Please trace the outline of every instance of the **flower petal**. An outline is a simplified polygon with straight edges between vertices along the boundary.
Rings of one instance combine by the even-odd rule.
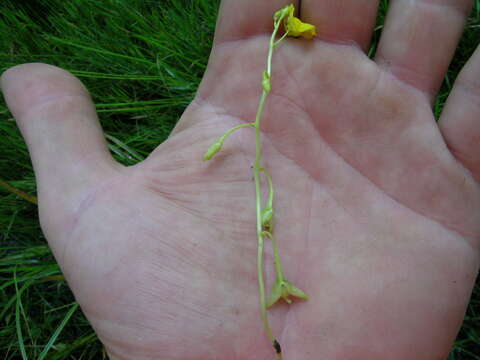
[[[290,295],[306,300],[308,300],[308,295],[304,292],[292,284],[288,282],[287,283],[287,288]]]
[[[267,301],[266,306],[268,308],[272,306],[279,300],[282,295],[282,283],[276,281],[272,289],[272,291]]]
[[[308,39],[312,39],[316,34],[316,26],[306,23],[304,23],[299,19],[295,17],[288,17],[286,24],[286,30],[290,36],[300,36],[304,37]]]

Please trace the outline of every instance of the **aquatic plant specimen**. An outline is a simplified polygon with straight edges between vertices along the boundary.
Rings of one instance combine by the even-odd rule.
[[[221,150],[224,143],[231,134],[242,128],[255,127],[255,143],[256,153],[253,168],[256,198],[258,252],[257,265],[259,289],[261,317],[268,337],[272,343],[278,359],[282,359],[282,352],[280,344],[274,336],[268,320],[267,308],[272,306],[281,299],[292,304],[291,296],[307,300],[309,296],[292,283],[286,280],[280,259],[278,247],[274,234],[274,192],[272,179],[268,171],[262,164],[262,150],[260,125],[266,101],[272,87],[271,81],[272,75],[272,57],[275,49],[287,36],[301,37],[312,39],[316,34],[315,26],[303,22],[294,15],[295,9],[293,5],[288,5],[275,13],[273,18],[274,22],[274,28],[270,38],[267,62],[267,66],[263,73],[261,81],[262,90],[255,121],[251,123],[247,123],[236,126],[227,131],[211,145],[204,155],[204,161],[210,160]],[[266,238],[271,240],[274,253],[276,280],[270,294],[267,299],[265,292],[264,269],[264,243]],[[262,195],[260,183],[262,173],[268,184],[268,197],[266,204],[262,207]],[[283,24],[285,32],[283,36],[277,40],[277,34]]]

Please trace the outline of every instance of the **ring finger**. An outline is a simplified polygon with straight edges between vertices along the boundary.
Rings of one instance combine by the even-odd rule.
[[[456,48],[464,26],[466,18],[471,8],[472,0],[392,0],[378,49],[376,59],[380,66],[384,67],[401,80],[424,92],[432,101],[440,85]]]

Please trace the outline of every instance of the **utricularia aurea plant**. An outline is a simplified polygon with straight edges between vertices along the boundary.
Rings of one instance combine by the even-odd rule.
[[[261,317],[267,334],[275,350],[278,359],[282,359],[281,347],[278,341],[273,335],[267,316],[267,308],[273,305],[283,298],[289,305],[292,301],[290,296],[307,300],[308,296],[301,290],[286,280],[279,256],[279,252],[274,234],[273,222],[274,218],[274,192],[271,175],[262,164],[262,158],[260,130],[260,124],[266,100],[271,90],[272,66],[272,56],[275,49],[287,36],[300,37],[311,39],[316,35],[315,26],[304,23],[293,15],[295,10],[294,5],[289,5],[274,13],[274,28],[270,39],[267,66],[263,74],[261,82],[263,91],[259,103],[255,122],[242,124],[232,128],[226,132],[212,144],[204,156],[204,160],[211,160],[216,153],[220,151],[226,139],[233,133],[241,128],[250,127],[255,127],[256,155],[253,168],[256,198],[257,230],[258,244],[258,255],[257,264]],[[273,248],[276,279],[270,294],[267,299],[265,292],[264,267],[264,239],[270,239]],[[266,204],[262,204],[261,181],[262,174],[268,185],[268,195]],[[283,23],[285,32],[279,40],[275,39]]]

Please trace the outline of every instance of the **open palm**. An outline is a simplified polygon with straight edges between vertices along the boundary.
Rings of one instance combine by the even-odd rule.
[[[474,123],[478,110],[478,80],[480,76],[480,55],[474,55],[457,82],[438,126],[431,111],[431,102],[452,55],[471,1],[394,1],[375,63],[361,51],[367,48],[377,4],[373,0],[302,1],[302,18],[318,25],[319,39],[312,42],[290,39],[282,43],[274,57],[272,87],[262,126],[265,166],[270,170],[276,191],[276,233],[287,278],[310,294],[310,301],[276,305],[270,312],[271,324],[288,360],[318,359],[387,360],[438,360],[446,357],[463,317],[478,268],[480,224],[479,160],[471,156],[480,150],[480,126]],[[251,168],[254,157],[254,133],[248,128],[235,133],[211,162],[201,162],[202,155],[213,141],[234,125],[253,121],[261,89],[259,82],[265,63],[272,13],[283,5],[283,1],[224,0],[210,64],[197,95],[168,140],[140,164],[127,168],[114,163],[107,151],[90,99],[78,80],[62,70],[43,64],[22,65],[6,72],[1,86],[30,148],[39,186],[40,213],[43,229],[79,303],[113,358],[142,360],[269,359],[275,357],[260,320],[256,271],[257,252],[254,195]],[[273,278],[271,249],[266,250],[268,284]]]

